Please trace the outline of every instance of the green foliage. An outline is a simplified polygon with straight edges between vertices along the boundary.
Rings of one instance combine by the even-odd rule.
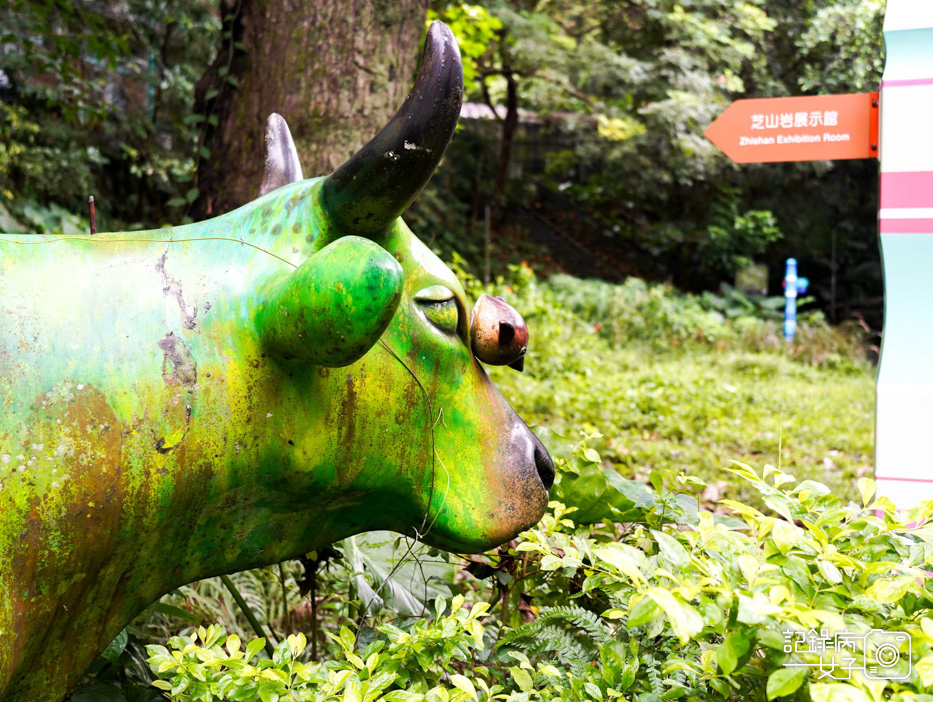
[[[801,88],[825,94],[877,90],[877,79],[883,70],[882,27],[885,5],[882,0],[846,0],[819,7],[796,44],[805,59],[803,74],[799,80]]]
[[[503,158],[499,148],[505,127],[501,120],[470,120],[452,142],[470,139],[471,159],[458,157],[445,166],[459,184],[455,190],[441,190],[435,203],[419,203],[417,210],[456,208],[463,224],[448,237],[475,270],[483,270],[483,202],[503,200],[510,215],[520,207],[534,209],[541,199],[538,184],[558,192],[589,215],[594,236],[574,239],[596,257],[610,253],[641,277],[674,281],[681,289],[711,289],[751,257],[777,270],[789,255],[798,258],[818,300],[835,305],[834,320],[858,312],[879,328],[881,282],[875,208],[867,194],[877,190],[877,170],[869,161],[734,165],[702,135],[705,129],[734,99],[868,91],[877,88],[882,68],[881,31],[883,3],[878,0],[791,2],[775,0],[735,3],[659,0],[575,2],[501,2],[483,1],[483,28],[494,17],[503,26],[477,39],[468,27],[454,29],[471,47],[465,55],[468,73],[479,77],[466,96],[471,102],[493,102],[504,113],[509,102],[506,75],[516,83],[516,106],[522,113],[511,149],[508,185],[493,193],[494,174],[474,168],[481,147],[488,162]],[[531,224],[521,231],[504,215],[493,220],[492,265],[500,273],[508,263],[524,259],[554,266],[545,254],[512,254],[511,249],[539,236]],[[437,1],[437,16],[458,23],[474,5]],[[476,135],[497,135],[497,142],[477,140]],[[574,228],[562,229],[573,240]]]
[[[441,14],[431,8],[427,15],[426,24],[439,20],[444,21],[456,36],[463,61],[464,77],[464,87],[467,92],[480,88],[477,82],[478,74],[477,65],[489,49],[489,44],[495,40],[497,32],[503,29],[502,21],[491,14],[482,5],[463,4],[451,4]]]
[[[381,638],[359,648],[357,638],[349,628],[343,626],[337,635],[327,633],[339,647],[340,657],[326,663],[308,663],[300,660],[307,643],[303,634],[292,635],[278,645],[271,659],[259,656],[265,642],[255,638],[242,651],[241,640],[233,634],[225,638],[222,627],[200,628],[195,635],[171,638],[168,643],[171,649],[156,645],[149,646],[149,663],[162,678],[152,684],[167,692],[171,700],[260,700],[267,702],[283,699],[296,700],[404,700],[441,699],[456,702],[477,697],[476,689],[470,680],[457,673],[451,662],[468,659],[473,653],[484,650],[484,629],[479,620],[489,606],[475,603],[469,611],[462,607],[465,598],[458,596],[451,601],[449,615],[443,615],[448,605],[443,598],[437,598],[434,618],[403,630],[391,624],[379,627]]]
[[[738,210],[738,204],[733,192],[725,202],[713,207],[711,218],[712,222],[707,229],[708,236],[700,242],[698,252],[700,263],[713,275],[721,279],[733,276],[739,269],[754,264],[753,258],[765,252],[769,245],[783,237],[773,214],[769,211],[750,210],[741,215]]]
[[[15,1],[0,7],[0,42],[5,48],[0,63],[7,87],[0,90],[0,198],[18,208],[20,200],[32,200],[43,206],[54,202],[74,212],[85,212],[87,196],[94,193],[101,224],[112,230],[127,225],[159,225],[182,218],[183,211],[165,212],[167,201],[186,203],[184,192],[190,191],[201,116],[191,114],[195,84],[214,52],[212,40],[219,23],[208,4],[138,0],[115,4],[95,0],[36,2]]]
[[[709,495],[756,499],[746,486],[723,480],[723,470],[730,460],[782,462],[795,465],[800,476],[825,481],[839,494],[851,493],[854,478],[869,474],[872,465],[873,377],[858,336],[829,328],[819,315],[803,315],[794,344],[784,342],[779,323],[756,309],[729,317],[705,299],[630,278],[623,286],[556,276],[546,283],[535,279],[527,268],[518,268],[516,280],[482,289],[502,296],[524,315],[532,331],[524,374],[501,368],[489,368],[490,375],[522,418],[573,438],[581,431],[594,436],[589,443],[604,465],[627,477],[645,479],[654,471],[676,474],[687,465],[691,474],[710,482]]]
[[[4,232],[27,232],[53,234],[86,234],[90,230],[88,221],[53,203],[47,206],[43,206],[30,199],[19,199],[10,203],[10,208],[4,206],[2,197],[0,197],[0,229]]]
[[[907,700],[929,688],[933,645],[933,592],[927,587],[924,571],[933,561],[932,502],[899,514],[885,498],[874,499],[874,482],[861,479],[859,502],[844,501],[817,481],[802,481],[768,464],[761,473],[738,463],[730,471],[759,494],[769,513],[729,500],[722,502],[736,517],[720,518],[680,498],[675,489],[699,486],[683,476],[667,476],[648,489],[632,520],[621,525],[611,519],[583,524],[574,521],[575,510],[555,501],[541,523],[514,544],[484,558],[490,568],[513,575],[508,585],[499,588],[503,601],[563,602],[541,606],[532,622],[513,627],[515,610],[496,612],[475,596],[436,600],[433,615],[415,622],[379,625],[367,641],[346,627],[328,635],[338,646],[334,659],[321,663],[305,661],[305,637],[296,634],[279,644],[272,659],[261,657],[262,639],[252,641],[243,652],[239,638],[214,627],[169,640],[169,647],[149,646],[149,664],[161,679],[153,683],[175,700],[239,699],[354,700],[598,700],[622,697],[640,702],[685,698],[695,700],[740,699]],[[785,646],[799,635],[821,629],[862,635],[851,651],[853,673],[846,675],[843,661]],[[875,660],[873,647],[886,632],[902,632],[910,636],[899,643],[898,681],[872,679],[858,671]],[[583,442],[560,464],[559,481],[590,460]],[[818,666],[822,660],[839,679],[811,677],[801,664]]]
[[[865,368],[860,362],[863,339],[856,331],[838,333],[829,326],[820,312],[802,310],[797,315],[802,324],[798,343],[789,347],[784,342],[779,324],[783,319],[784,298],[747,295],[723,283],[721,297],[707,291],[699,296],[677,292],[669,285],[651,284],[632,277],[619,286],[596,280],[581,281],[570,276],[556,275],[549,278],[546,288],[556,293],[546,304],[559,304],[591,324],[598,335],[617,349],[643,343],[659,352],[686,348],[741,349],[751,351],[780,351],[806,363],[839,367],[854,363],[853,370]],[[813,298],[799,298],[798,305],[805,306]]]

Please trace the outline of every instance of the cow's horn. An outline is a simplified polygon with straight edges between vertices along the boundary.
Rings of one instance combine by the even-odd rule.
[[[436,168],[454,131],[462,106],[463,76],[460,53],[454,36],[445,24],[436,20],[428,29],[421,68],[411,91],[399,110],[384,128],[371,141],[326,179],[323,185],[323,201],[330,220],[341,233],[372,237],[381,235],[405,210],[419,193]]]
[[[282,186],[304,179],[297,151],[292,136],[285,120],[282,116],[273,112],[267,119],[265,133],[264,170],[259,195],[261,196]]]

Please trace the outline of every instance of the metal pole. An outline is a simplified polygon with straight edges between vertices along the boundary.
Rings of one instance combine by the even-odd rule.
[[[89,196],[88,203],[89,209],[90,231],[91,236],[97,233],[95,206],[94,196]]]
[[[491,281],[491,207],[488,200],[485,205],[484,214],[485,251],[484,272],[484,282],[488,285]]]
[[[797,261],[793,257],[786,260],[786,272],[784,281],[785,293],[785,306],[784,337],[787,342],[793,341],[796,328],[796,314],[798,285],[797,272]]]
[[[837,279],[837,238],[835,226],[832,231],[831,242],[831,293],[830,316],[832,322],[836,322]]]

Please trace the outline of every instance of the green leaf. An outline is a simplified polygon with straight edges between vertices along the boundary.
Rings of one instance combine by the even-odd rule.
[[[906,575],[892,578],[882,577],[877,580],[864,592],[864,596],[868,598],[884,604],[892,604],[899,601],[910,591],[915,591],[917,588],[917,581],[915,576]]]
[[[914,664],[914,669],[919,676],[924,687],[928,688],[933,686],[933,653],[929,653]]]
[[[630,629],[650,622],[654,620],[662,614],[662,610],[658,604],[650,597],[644,597],[633,604],[631,608],[627,623]]]
[[[792,492],[797,493],[806,491],[813,495],[821,496],[832,493],[831,491],[825,484],[811,480],[804,480],[795,487]]]
[[[587,462],[576,462],[575,470],[566,470],[560,474],[560,482],[554,485],[551,498],[577,510],[571,514],[574,522],[582,525],[598,523],[609,517],[614,521],[633,521],[644,516],[644,509],[655,502],[650,490],[644,483],[624,478],[616,471],[611,469],[603,470],[598,463]]]
[[[649,475],[649,481],[656,492],[660,492],[663,487],[664,481],[664,477],[662,473],[653,470]]]
[[[863,506],[867,507],[875,493],[876,489],[875,481],[869,478],[864,477],[858,479],[857,484],[861,497]]]
[[[741,593],[737,593],[739,604],[737,616],[738,621],[747,624],[762,624],[767,621],[767,617],[782,613],[782,608],[772,604],[764,593],[756,591],[752,597],[745,596]]]
[[[759,628],[756,633],[756,638],[758,642],[767,647],[777,651],[783,651],[784,642],[784,638],[781,632],[769,629]]]
[[[798,543],[800,535],[798,529],[791,523],[781,520],[776,520],[772,526],[771,535],[775,543],[781,552],[785,554]]]
[[[182,692],[187,689],[191,681],[188,677],[184,676],[184,677],[177,678],[174,684],[171,689],[170,694],[173,696],[177,696]]]
[[[616,568],[631,579],[635,581],[634,585],[645,584],[647,579],[640,569],[640,564],[644,563],[645,558],[642,552],[627,544],[614,543],[594,549],[594,555],[606,563]]]
[[[718,665],[723,674],[728,675],[732,673],[736,667],[738,658],[736,653],[728,638],[723,643],[718,646],[716,650],[716,657]]]
[[[266,641],[264,638],[259,638],[249,642],[246,649],[244,660],[245,662],[249,662],[258,652],[264,648]]]
[[[125,649],[128,642],[128,634],[126,629],[123,629],[105,649],[100,655],[112,664],[116,664],[119,658]]]
[[[293,658],[297,658],[306,647],[306,636],[300,632],[296,635],[289,635],[286,640]]]
[[[714,678],[709,681],[710,686],[718,692],[721,697],[728,698],[731,693],[731,689],[728,683],[724,679],[718,678]]]
[[[793,523],[793,517],[790,510],[790,502],[784,495],[770,495],[763,498],[766,505],[779,514],[788,522]]]
[[[808,675],[808,669],[804,668],[781,668],[774,671],[768,678],[766,690],[768,700],[789,695],[795,692],[802,684]]]
[[[154,611],[164,615],[181,619],[196,624],[200,624],[200,619],[186,610],[163,602],[158,602],[154,607]],[[174,198],[166,204],[170,207],[180,206],[187,203],[181,198]]]
[[[819,571],[827,581],[833,584],[841,583],[843,578],[839,569],[831,562],[820,558],[817,562]]]
[[[533,688],[533,681],[528,672],[518,667],[510,667],[509,670],[516,683],[522,692],[529,693]]]
[[[475,700],[478,700],[475,688],[472,682],[464,676],[459,674],[451,674],[450,680],[454,686],[463,691],[469,696]]]
[[[689,554],[683,546],[673,537],[663,532],[651,530],[652,535],[654,536],[660,549],[661,554],[670,564],[676,568],[682,567],[688,564],[690,560]]]
[[[819,683],[812,683],[809,687],[810,695],[812,702],[871,702],[871,699],[861,690],[853,686],[842,683],[831,684]]]
[[[685,643],[700,632],[703,628],[703,619],[696,609],[666,589],[656,587],[650,589],[647,594],[661,607],[667,617],[676,636],[680,639],[681,643]]]

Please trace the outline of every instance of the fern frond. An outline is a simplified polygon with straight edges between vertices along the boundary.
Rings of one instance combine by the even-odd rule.
[[[590,611],[575,605],[542,608],[536,620],[517,628],[500,639],[500,646],[507,646],[519,641],[529,640],[537,636],[544,627],[554,624],[571,625],[577,629],[577,634],[582,633],[589,637],[596,646],[605,645],[611,642],[611,638],[606,631],[605,626],[597,615]]]

